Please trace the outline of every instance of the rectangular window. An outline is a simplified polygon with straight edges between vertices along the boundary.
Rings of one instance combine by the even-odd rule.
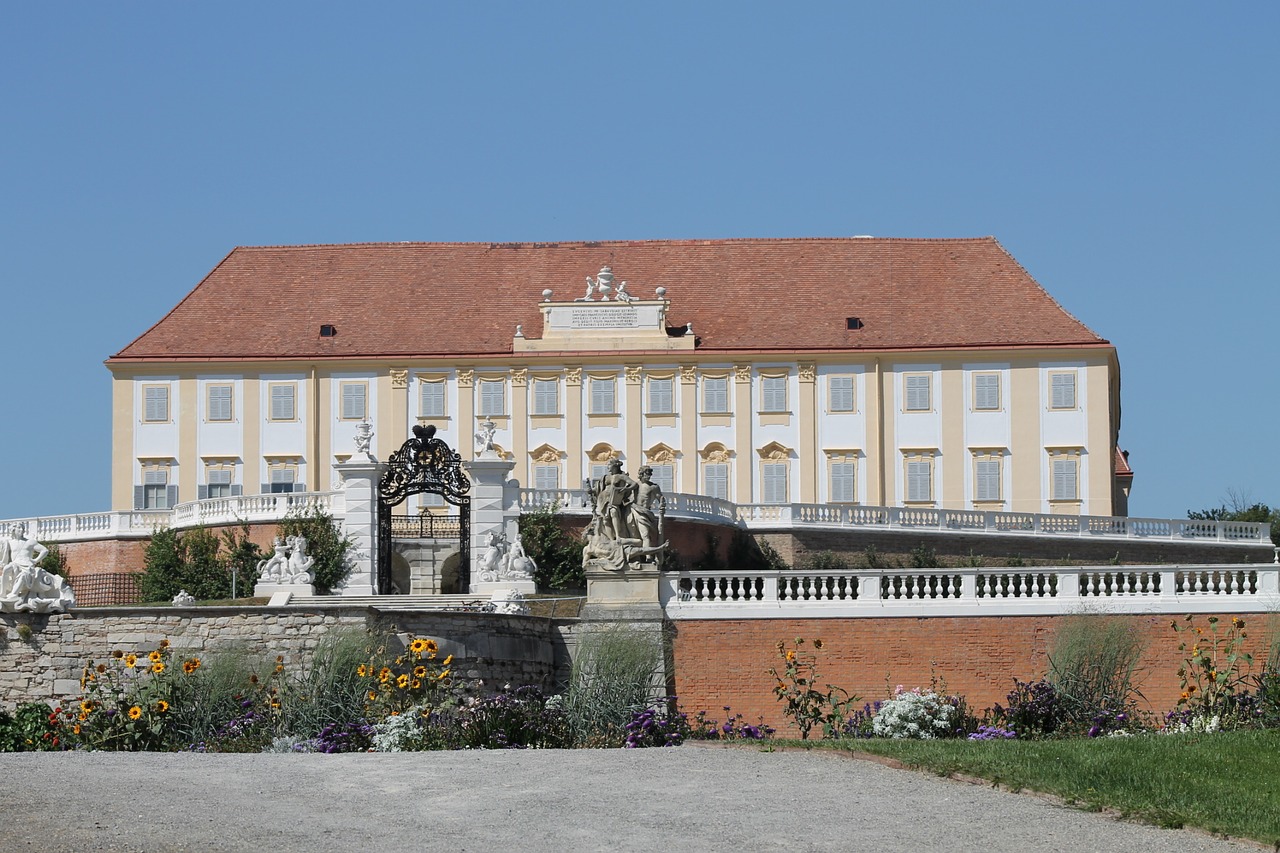
[[[534,485],[537,490],[555,490],[560,488],[560,467],[557,465],[536,465],[534,468]]]
[[[907,457],[905,468],[906,480],[906,502],[929,502],[933,500],[932,489],[932,476],[933,462],[932,457],[924,456]]]
[[[761,412],[787,412],[787,376],[763,376],[761,380]]]
[[[207,420],[214,422],[227,422],[233,420],[233,386],[228,384],[209,384],[207,388]]]
[[[1073,501],[1078,499],[1078,457],[1072,456],[1054,456],[1051,460],[1052,479],[1051,490],[1051,501]]]
[[[649,381],[648,412],[652,414],[671,414],[674,410],[674,398],[673,394],[674,380],[670,378],[651,378]]]
[[[499,381],[484,380],[479,383],[480,389],[479,401],[480,407],[479,412],[480,416],[501,416],[506,414],[505,403],[505,382]]]
[[[617,414],[615,399],[615,380],[611,378],[601,378],[591,377],[590,382],[590,414]]]
[[[996,502],[1001,501],[1001,486],[1002,482],[1001,461],[1000,456],[984,455],[975,458],[974,478],[975,488],[974,501],[979,502]]]
[[[296,390],[294,384],[271,384],[270,389],[270,419],[276,421],[289,421],[294,420],[296,415],[295,396]]]
[[[425,508],[438,508],[446,506],[446,502],[442,495],[428,492],[421,495],[421,506]]]
[[[674,492],[674,466],[670,464],[653,464],[651,481],[660,487],[665,494],[669,495]]]
[[[851,412],[855,410],[854,381],[854,376],[831,376],[829,380],[830,412]]]
[[[931,411],[931,376],[927,374],[908,374],[904,377],[905,399],[905,412]]]
[[[167,509],[171,508],[169,500],[168,481],[168,472],[164,470],[148,470],[143,473],[143,509]]]
[[[974,409],[981,411],[994,411],[1001,409],[1000,392],[1000,373],[980,373],[974,375]]]
[[[729,413],[728,377],[703,377],[703,413]]]
[[[1076,374],[1072,372],[1050,373],[1051,391],[1051,398],[1050,409],[1076,409]]]
[[[789,502],[789,495],[787,485],[788,464],[784,462],[771,462],[762,464],[762,472],[763,502],[767,504],[781,504]]]
[[[144,387],[144,411],[143,418],[145,422],[167,422],[169,418],[169,386],[157,385]]]
[[[270,493],[287,493],[295,491],[295,484],[297,473],[294,467],[273,467],[270,472]]]
[[[601,479],[608,473],[608,463],[593,463],[590,467],[590,477],[593,482],[598,484]]]
[[[363,420],[366,415],[366,398],[367,388],[364,383],[350,382],[352,383],[341,383],[341,400],[342,420]]]
[[[704,494],[709,497],[725,500],[729,499],[729,465],[725,463],[709,463],[704,466]]]
[[[534,397],[534,407],[533,414],[538,415],[555,415],[559,413],[558,396],[559,381],[552,379],[535,379],[533,383]]]
[[[856,503],[855,462],[849,459],[832,460],[830,467],[830,480],[831,486],[830,501],[834,503]]]
[[[211,469],[206,472],[207,488],[207,498],[232,498],[232,471],[228,469]]]
[[[420,381],[420,409],[419,416],[425,418],[442,417],[446,416],[446,386],[444,381],[440,380]]]

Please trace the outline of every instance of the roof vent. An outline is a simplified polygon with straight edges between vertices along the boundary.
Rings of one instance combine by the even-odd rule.
[[[849,330],[855,330],[863,328],[864,325],[860,318],[856,317],[848,317],[846,320],[846,328]]]
[[[322,324],[320,327],[320,337],[332,337],[336,336],[337,332],[336,326],[329,324]]]

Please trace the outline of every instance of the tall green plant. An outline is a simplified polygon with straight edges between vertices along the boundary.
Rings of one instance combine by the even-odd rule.
[[[527,555],[533,559],[537,567],[534,578],[540,590],[585,590],[586,580],[582,562],[582,542],[567,532],[560,524],[557,504],[551,504],[525,512],[519,518],[518,524],[522,545]]]
[[[293,510],[278,526],[279,536],[286,538],[300,536],[306,539],[306,554],[315,560],[312,569],[317,593],[327,594],[345,580],[351,568],[347,560],[347,554],[354,544],[350,538],[342,534],[332,516],[321,507],[312,506],[305,509]]]
[[[1049,652],[1049,671],[1047,679],[1054,687],[1062,704],[1064,718],[1071,727],[1089,727],[1100,714],[1128,712],[1136,703],[1135,675],[1144,645],[1138,635],[1125,620],[1099,615],[1078,615],[1065,617],[1053,638]]]
[[[658,632],[622,625],[614,625],[607,628],[591,631],[582,636],[572,665],[569,685],[563,696],[563,709],[578,743],[582,745],[620,745],[625,735],[625,728],[632,714],[649,706],[660,686],[659,681],[663,660],[663,638]]]

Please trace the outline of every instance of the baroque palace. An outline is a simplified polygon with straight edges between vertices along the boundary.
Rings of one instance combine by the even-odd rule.
[[[358,424],[373,424],[375,454],[385,460],[418,424],[430,425],[468,460],[479,432],[515,466],[513,474],[525,487],[575,489],[617,458],[633,473],[646,464],[664,491],[708,495],[740,504],[823,503],[1124,516],[1132,474],[1118,448],[1120,375],[1116,349],[1059,306],[995,239],[762,239],[489,244],[409,243],[236,248],[160,321],[106,362],[114,378],[112,509],[158,509],[197,499],[291,491],[323,491],[335,487],[334,465],[350,458]]]

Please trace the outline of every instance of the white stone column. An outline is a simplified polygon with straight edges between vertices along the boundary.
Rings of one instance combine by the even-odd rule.
[[[518,498],[518,485],[508,479],[516,464],[499,457],[494,451],[485,450],[477,459],[462,463],[471,480],[470,588],[469,593],[489,593],[498,588],[507,589],[515,588],[513,582],[507,581],[486,584],[479,581],[481,562],[486,552],[491,534],[505,534],[507,543],[513,541],[519,513]]]
[[[345,511],[341,532],[355,543],[347,554],[353,566],[351,572],[336,593],[345,596],[364,596],[376,594],[377,556],[377,489],[386,466],[374,459],[357,457],[334,466],[342,479],[345,502]]]

